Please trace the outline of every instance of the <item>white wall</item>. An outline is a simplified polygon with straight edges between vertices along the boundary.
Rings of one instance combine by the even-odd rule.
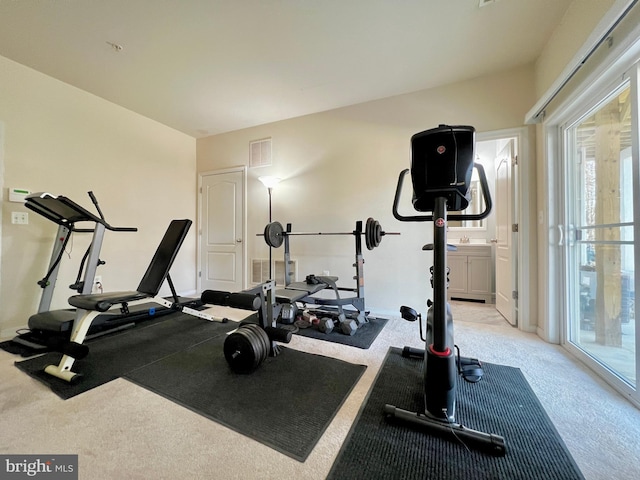
[[[2,210],[0,280],[0,332],[6,337],[17,327],[25,326],[29,315],[36,312],[41,293],[36,283],[45,275],[57,226],[17,203],[8,202],[7,187],[18,187],[64,195],[94,211],[86,191],[94,191],[107,220],[114,226],[138,226],[138,233],[106,233],[101,256],[107,263],[99,269],[106,290],[128,290],[136,288],[170,220],[174,218],[195,218],[196,202],[195,139],[186,135],[0,56],[0,123],[4,123],[4,171],[0,179],[3,191]],[[63,261],[53,304],[54,308],[68,307],[66,300],[73,292],[66,287],[74,281],[81,258],[89,241],[89,236],[78,234]],[[195,232],[191,232],[171,273],[179,292],[195,292]],[[11,225],[11,211],[29,211],[29,225]]]
[[[265,242],[253,235],[262,232],[268,219],[267,193],[256,177],[271,174],[284,178],[273,192],[273,218],[283,223],[291,222],[295,231],[352,231],[356,220],[377,219],[385,230],[402,232],[400,237],[384,237],[380,247],[372,251],[364,250],[367,308],[375,312],[395,314],[401,304],[408,304],[423,311],[430,289],[427,273],[433,259],[431,253],[421,251],[421,247],[432,239],[431,224],[401,223],[395,220],[391,211],[398,173],[410,163],[410,139],[413,134],[442,123],[474,125],[479,132],[521,127],[524,114],[534,101],[533,72],[531,65],[436,89],[422,91],[197,140],[197,170],[203,172],[239,165],[249,165],[249,141],[271,136],[273,143],[273,166],[248,170],[248,258],[267,258],[268,252]],[[291,239],[291,256],[299,261],[299,278],[326,270],[340,277],[339,285],[353,285],[354,240],[350,237],[296,237]],[[407,195],[404,213],[409,213],[410,205]],[[273,256],[282,256],[282,250],[276,250]],[[405,193],[410,194],[410,185],[406,184]]]
[[[617,0],[574,0],[565,13],[536,62],[535,67],[535,83],[537,96],[541,96],[553,83],[581,47],[601,19]]]
[[[614,0],[574,0],[536,64],[470,81],[203,139],[197,141],[197,172],[248,164],[248,141],[269,136],[274,140],[274,167],[249,171],[249,231],[261,232],[266,222],[266,193],[256,177],[270,172],[286,179],[274,193],[274,216],[282,222],[291,221],[298,229],[351,230],[356,219],[377,218],[386,230],[403,232],[401,237],[385,237],[380,248],[364,254],[369,308],[395,312],[402,302],[422,308],[429,291],[424,273],[432,260],[419,249],[431,236],[426,225],[402,224],[393,219],[390,209],[398,171],[408,166],[410,135],[441,123],[474,125],[479,133],[521,126],[525,114],[560,72]],[[109,220],[116,225],[133,225],[141,228],[137,234],[107,234],[102,256],[110,263],[100,269],[107,289],[134,288],[170,218],[195,217],[196,193],[194,139],[25,67],[0,56],[0,122],[5,124],[4,171],[0,170],[1,201],[0,218],[0,333],[25,324],[27,316],[35,311],[41,291],[34,285],[46,269],[55,227],[31,213],[28,227],[10,225],[11,211],[25,211],[22,205],[7,203],[6,187],[21,187],[66,195],[88,207],[87,189],[95,191]],[[324,269],[340,275],[344,283],[351,283],[353,247],[351,238],[323,238],[292,241],[293,255],[302,261],[300,274]],[[172,272],[181,293],[195,290],[195,235],[192,231]],[[87,240],[78,237],[70,258],[63,262],[61,285],[70,283]],[[266,245],[250,235],[249,257],[266,257]],[[530,135],[531,150],[540,152],[536,164],[542,163],[543,139]],[[66,306],[67,290],[59,287],[53,306]],[[538,185],[538,210],[544,214],[545,184]],[[547,242],[547,230],[539,229],[539,244]],[[546,276],[538,277],[542,300]],[[544,251],[539,250],[541,264],[545,264]]]

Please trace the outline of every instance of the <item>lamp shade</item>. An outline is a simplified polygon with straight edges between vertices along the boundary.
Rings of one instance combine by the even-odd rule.
[[[273,176],[262,176],[258,178],[262,183],[263,183],[266,188],[270,189],[276,186],[281,180],[279,177]]]

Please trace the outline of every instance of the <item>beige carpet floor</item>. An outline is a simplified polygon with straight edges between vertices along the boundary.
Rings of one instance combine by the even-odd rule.
[[[417,325],[395,318],[390,320],[370,349],[366,350],[295,336],[289,347],[368,365],[367,370],[307,460],[300,463],[125,380],[119,379],[65,401],[15,367],[16,356],[0,351],[0,454],[78,454],[80,479],[322,479],[326,477],[390,346],[421,346]],[[494,363],[517,367],[522,370],[587,479],[640,479],[640,411],[559,346],[545,343],[534,334],[523,333],[509,326],[492,306],[465,302],[452,302],[456,339],[463,355]]]

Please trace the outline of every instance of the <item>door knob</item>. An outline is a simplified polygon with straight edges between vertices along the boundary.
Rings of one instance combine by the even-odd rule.
[[[242,239],[241,238],[237,238],[236,241],[236,243],[241,243],[242,241]]]

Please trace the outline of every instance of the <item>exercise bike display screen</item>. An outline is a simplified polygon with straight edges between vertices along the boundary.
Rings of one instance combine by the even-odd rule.
[[[455,126],[442,125],[438,127],[415,134],[411,139],[412,158],[411,165],[411,174],[413,186],[413,205],[416,211],[433,212],[435,197],[447,197],[447,209],[455,211],[463,210],[468,206],[470,199],[470,193],[469,189],[474,163],[475,129],[471,126]]]

